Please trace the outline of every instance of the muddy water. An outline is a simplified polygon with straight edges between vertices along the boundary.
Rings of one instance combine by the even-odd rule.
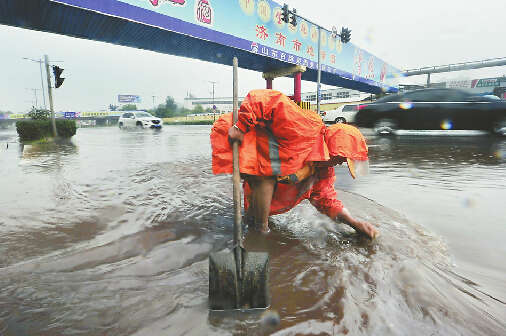
[[[81,129],[71,142],[26,146],[18,144],[13,130],[0,131],[0,335],[7,335],[333,335],[504,335],[506,331],[506,277],[505,248],[506,140],[485,137],[418,137],[378,138],[368,135],[372,174],[360,180],[350,180],[344,167],[337,168],[339,197],[354,214],[375,223],[382,235],[374,244],[357,235],[346,226],[334,224],[305,202],[287,214],[273,217],[271,234],[264,237],[248,231],[245,242],[247,250],[270,252],[272,306],[268,312],[230,313],[210,313],[207,308],[208,286],[208,254],[231,246],[233,202],[229,176],[213,176],[210,171],[209,126],[173,127],[157,132],[121,131],[114,128]],[[269,324],[278,314],[281,321],[277,326]]]

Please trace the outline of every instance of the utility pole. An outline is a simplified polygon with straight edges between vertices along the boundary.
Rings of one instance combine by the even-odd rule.
[[[212,94],[213,110],[213,119],[215,122],[215,110],[216,112],[215,103],[214,97],[215,93],[215,84],[218,82],[213,81],[209,81],[209,83],[212,83],[213,87]]]
[[[21,58],[27,60],[29,60],[38,63],[39,63],[40,73],[41,84],[42,96],[43,94],[44,109],[47,109],[45,97],[45,90],[43,82],[42,65],[43,61],[41,59],[37,60],[25,57]]]
[[[305,18],[298,14],[294,8],[291,12],[286,4],[283,7],[283,11],[282,16],[284,21],[288,24],[288,17],[291,13],[295,26],[295,18],[299,18],[317,27],[318,31],[318,58],[317,81],[317,113],[320,114],[321,76],[321,30],[324,29],[330,33],[332,33],[332,38],[338,38],[344,43],[348,43],[351,38],[351,31],[347,28],[342,27],[341,33],[337,33],[337,31],[333,31],[331,32],[317,24]]]
[[[153,95],[152,97],[153,101],[153,111],[155,108],[155,97],[157,96]]]
[[[40,89],[32,88],[25,88],[28,90],[32,90],[34,94],[35,100],[35,108],[37,108],[38,104],[37,94],[36,91]]]
[[[47,55],[44,55],[44,59],[46,71],[47,78],[48,94],[49,101],[50,105],[51,116],[51,120],[53,132],[53,136],[57,138],[57,132],[55,120],[55,116],[53,104],[50,75],[49,68],[49,59]]]

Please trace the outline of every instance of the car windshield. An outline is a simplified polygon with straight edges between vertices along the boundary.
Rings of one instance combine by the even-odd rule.
[[[145,117],[149,117],[149,118],[153,117],[152,115],[146,112],[137,112],[135,113],[136,117],[141,118]]]
[[[348,112],[357,110],[356,109],[356,105],[346,105],[345,107],[344,105],[343,112]]]

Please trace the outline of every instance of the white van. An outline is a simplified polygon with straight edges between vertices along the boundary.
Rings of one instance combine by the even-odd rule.
[[[325,111],[321,114],[326,113],[321,117],[325,123],[353,123],[355,119],[355,115],[357,112],[358,103],[354,104],[346,104],[341,106],[334,110]]]

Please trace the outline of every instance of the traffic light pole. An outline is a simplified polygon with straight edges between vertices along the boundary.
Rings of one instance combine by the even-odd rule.
[[[53,103],[52,92],[50,76],[49,67],[49,59],[47,55],[44,55],[44,59],[46,71],[47,79],[48,95],[50,107],[51,115],[51,121],[53,133],[54,138],[58,136],[57,132],[55,120],[55,116]]]
[[[291,13],[293,17],[297,17],[317,27],[318,31],[318,58],[317,81],[317,113],[320,114],[321,84],[321,29],[325,29],[328,33],[330,31],[296,13],[296,10],[290,11],[288,10],[288,6],[285,4],[283,7],[283,12]],[[335,34],[335,38],[336,37],[342,38],[340,34]],[[344,26],[342,33],[347,33],[349,36],[349,31],[345,32]],[[344,42],[346,43],[350,40],[348,35],[348,41]],[[284,14],[285,17],[288,14]]]

